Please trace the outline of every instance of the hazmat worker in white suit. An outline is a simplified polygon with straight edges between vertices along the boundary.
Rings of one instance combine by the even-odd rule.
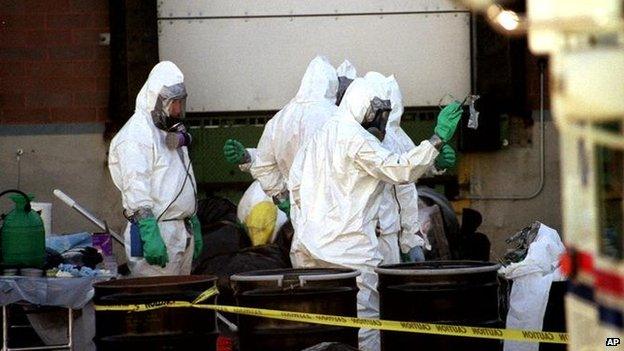
[[[112,140],[109,152],[109,169],[114,183],[121,192],[124,211],[130,222],[124,233],[126,252],[129,259],[129,267],[133,276],[190,275],[193,256],[198,257],[203,247],[200,224],[196,214],[196,184],[187,148],[190,143],[190,137],[181,123],[184,116],[186,93],[183,74],[173,62],[164,61],[154,67],[136,99],[135,113]]]
[[[423,250],[431,248],[425,236],[418,235],[420,228],[418,216],[418,193],[414,183],[406,184],[393,184],[385,183],[378,216],[379,242],[379,247],[383,260],[383,264],[395,264],[401,262],[401,253],[406,254],[420,249],[420,256],[424,258]],[[388,150],[397,153],[404,153],[416,147],[413,141],[401,127],[401,118],[404,111],[403,100],[399,85],[394,75],[386,77],[376,72],[371,72],[364,76],[366,80],[374,84],[387,84],[389,90],[392,110],[389,115],[385,136],[381,145]],[[426,175],[434,175],[444,173],[445,169],[453,166],[456,158],[455,153],[450,145],[445,144],[437,158],[434,165],[427,170]]]
[[[451,139],[461,115],[461,109],[458,103],[446,107],[439,116],[434,136],[407,152],[400,154],[393,153],[384,148],[381,143],[391,108],[389,92],[374,86],[362,78],[356,78],[346,91],[338,110],[299,152],[291,168],[289,183],[293,205],[299,213],[291,250],[291,259],[295,267],[334,267],[358,269],[361,273],[357,280],[359,290],[357,298],[359,317],[379,318],[379,301],[376,289],[377,276],[373,269],[382,261],[375,232],[375,221],[379,208],[383,186],[379,183],[403,184],[414,182],[432,165],[444,143]],[[379,350],[379,331],[361,329],[359,337],[360,350]]]
[[[267,123],[258,144],[257,148],[245,148],[239,141],[230,139],[224,144],[224,154],[228,162],[239,164],[241,169],[249,172],[260,184],[265,193],[274,200],[282,211],[289,213],[290,209],[290,202],[288,198],[288,176],[294,157],[299,149],[333,114],[337,110],[336,97],[339,87],[337,72],[325,56],[317,56],[309,64],[303,77],[298,91],[295,97],[272,118]],[[355,78],[355,70],[349,62],[345,61],[339,68],[342,74]]]

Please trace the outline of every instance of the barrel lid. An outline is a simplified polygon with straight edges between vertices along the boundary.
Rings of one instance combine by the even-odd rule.
[[[499,263],[476,261],[425,261],[427,262],[404,263],[400,264],[382,265],[374,269],[378,274],[395,275],[419,275],[421,276],[434,275],[473,274],[491,272],[495,272],[499,270],[501,266]]]
[[[232,275],[230,278],[231,281],[240,282],[276,282],[278,287],[282,287],[284,280],[298,280],[300,285],[303,286],[308,282],[347,279],[351,279],[361,275],[358,270],[334,268],[305,268],[303,269],[288,269],[266,270],[253,271]]]

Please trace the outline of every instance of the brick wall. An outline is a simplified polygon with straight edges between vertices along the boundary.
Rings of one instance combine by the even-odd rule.
[[[99,46],[99,33],[109,32],[109,9],[107,0],[0,0],[0,124],[94,123],[107,121],[108,117],[110,58],[110,46]]]

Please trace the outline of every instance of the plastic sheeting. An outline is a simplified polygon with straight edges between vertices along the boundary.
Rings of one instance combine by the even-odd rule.
[[[0,277],[0,305],[6,305],[20,301],[25,301],[33,304],[51,306],[56,306],[75,309],[79,309],[83,307],[90,301],[93,296],[93,290],[92,285],[95,279],[91,278],[43,278],[21,277]]]
[[[91,338],[95,335],[95,321],[93,307],[90,302],[94,293],[92,283],[103,280],[94,278],[35,278],[19,277],[0,277],[0,304],[4,306],[20,301],[25,301],[34,305],[57,306],[82,311],[75,317],[72,337],[76,350],[96,350]],[[67,322],[64,318],[65,312],[59,311],[55,311],[42,314],[29,315],[29,319],[36,332],[47,345],[60,344],[66,342],[67,328]]]
[[[540,224],[538,234],[530,246],[526,258],[522,261],[502,268],[498,271],[508,279],[513,280],[513,284],[510,299],[510,303],[506,327],[512,329],[535,330],[542,330],[544,316],[552,282],[563,280],[559,270],[559,256],[564,253],[565,248],[556,230]],[[539,351],[539,343],[505,341],[504,351]]]
[[[50,236],[46,237],[46,247],[50,248],[54,250],[59,253],[62,253],[69,250],[73,248],[82,247],[92,246],[93,245],[91,233],[81,232],[81,233],[61,235]]]

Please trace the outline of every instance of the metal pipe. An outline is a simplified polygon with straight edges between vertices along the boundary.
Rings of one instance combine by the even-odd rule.
[[[216,317],[220,320],[225,324],[226,324],[230,331],[234,332],[238,332],[238,328],[234,323],[230,321],[220,313],[218,312],[216,312]]]
[[[488,196],[490,195],[482,196],[470,195],[466,197],[471,200],[529,200],[538,196],[543,190],[545,186],[545,145],[544,100],[544,74],[545,62],[539,61],[540,73],[540,180],[537,189],[528,195],[496,196],[498,195]]]
[[[73,349],[73,310],[72,308],[68,308],[68,341],[67,346],[70,351],[74,350]]]
[[[102,221],[96,217],[87,210],[80,205],[74,200],[60,190],[56,188],[53,192],[53,194],[67,205],[75,210],[82,215],[91,222],[103,230],[108,231],[113,238],[117,241],[123,246],[125,245],[123,238],[118,234],[109,228],[108,227],[105,222]]]
[[[3,304],[2,308],[3,318],[3,332],[2,330],[3,338],[3,346],[1,350],[6,351],[8,347],[8,321],[7,306]]]

